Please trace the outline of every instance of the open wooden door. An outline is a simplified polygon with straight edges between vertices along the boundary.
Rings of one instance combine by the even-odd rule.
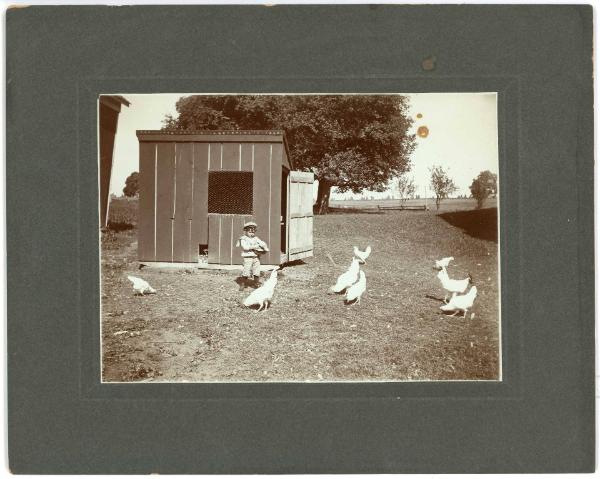
[[[314,173],[308,172],[290,171],[288,179],[288,191],[289,197],[288,206],[288,261],[292,261],[313,256],[313,193]]]

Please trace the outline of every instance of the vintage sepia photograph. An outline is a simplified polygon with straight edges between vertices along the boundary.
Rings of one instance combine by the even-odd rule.
[[[101,280],[101,361],[103,382],[295,382],[502,381],[500,292],[498,104],[496,92],[447,93],[349,94],[106,94],[98,97],[99,205]]]

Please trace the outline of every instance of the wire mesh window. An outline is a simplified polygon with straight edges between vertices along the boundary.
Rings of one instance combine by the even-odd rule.
[[[208,177],[208,213],[231,214],[252,214],[253,198],[253,172],[225,171],[210,171]]]

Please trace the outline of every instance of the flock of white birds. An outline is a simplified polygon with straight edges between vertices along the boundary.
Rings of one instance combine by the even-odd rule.
[[[334,292],[341,292],[346,291],[346,302],[360,303],[360,299],[366,288],[366,278],[364,272],[359,270],[359,262],[364,263],[371,251],[370,246],[364,251],[359,250],[354,246],[354,253],[356,257],[353,260],[349,270],[342,274],[333,288]],[[271,272],[269,277],[262,286],[256,289],[242,302],[245,307],[260,306],[256,311],[266,310],[270,307],[275,288],[277,284],[279,266]]]
[[[338,277],[335,285],[330,288],[330,293],[343,293],[345,290],[345,298],[347,303],[356,304],[360,304],[361,297],[366,290],[366,275],[360,268],[360,264],[365,264],[372,250],[370,245],[363,252],[354,245],[353,252],[354,255],[350,267]]]
[[[445,312],[454,312],[453,317],[462,311],[465,318],[468,310],[472,308],[477,294],[477,288],[473,285],[466,294],[465,292],[473,282],[470,273],[466,279],[456,280],[449,277],[447,269],[454,257],[447,257],[436,261],[435,266],[439,271],[437,276],[446,292],[444,299],[444,304],[439,308]],[[363,252],[354,245],[353,258],[349,268],[337,278],[336,284],[329,289],[330,293],[340,294],[345,292],[345,300],[347,304],[360,304],[361,298],[366,290],[366,275],[360,268],[360,264],[365,264],[372,250],[370,245]],[[276,285],[277,286],[279,266],[271,272],[269,277],[263,285],[253,291],[243,302],[245,307],[259,306],[258,311],[265,311],[270,307]],[[127,276],[133,285],[134,290],[138,295],[155,294],[156,290],[151,287],[149,283],[142,279],[134,276]],[[448,301],[448,293],[452,294]]]
[[[472,283],[472,278],[470,274],[464,279],[458,280],[450,278],[447,272],[447,268],[454,257],[446,257],[436,261],[436,268],[439,269],[437,276],[446,292],[444,299],[444,304],[439,308],[445,312],[454,312],[453,317],[462,311],[465,318],[468,310],[472,308],[477,294],[477,287],[473,285],[467,293],[463,294]],[[448,292],[452,295],[448,302]]]

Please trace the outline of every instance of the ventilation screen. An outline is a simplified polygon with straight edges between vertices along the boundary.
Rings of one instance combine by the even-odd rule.
[[[253,172],[225,171],[211,171],[208,177],[208,213],[231,214],[252,214],[253,198]]]

